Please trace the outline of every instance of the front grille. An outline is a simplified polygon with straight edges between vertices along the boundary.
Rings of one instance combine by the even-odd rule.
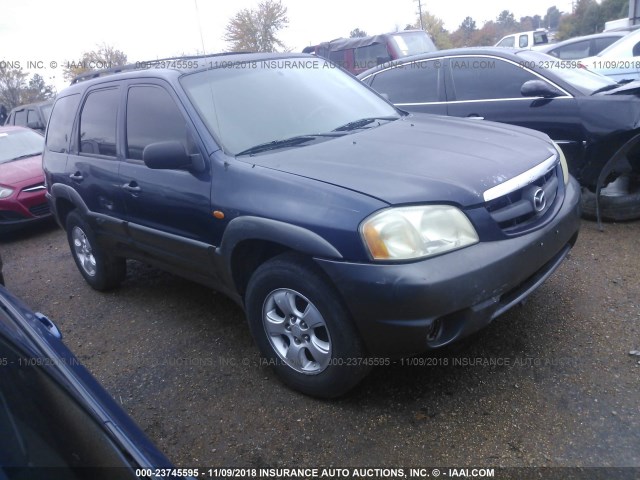
[[[50,212],[49,206],[46,202],[42,204],[36,205],[30,208],[29,211],[35,216],[41,216],[48,215]]]
[[[558,198],[558,190],[562,177],[561,168],[559,164],[546,173],[525,186],[488,202],[485,205],[491,216],[505,233],[515,233],[531,226],[542,219],[553,206]]]

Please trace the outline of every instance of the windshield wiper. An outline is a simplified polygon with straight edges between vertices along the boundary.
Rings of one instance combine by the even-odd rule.
[[[590,95],[593,95],[611,90],[612,90],[621,86],[621,84],[619,83],[615,83],[617,84],[607,85],[598,89],[591,93],[593,94]]]
[[[335,137],[338,135],[326,134],[311,134],[307,135],[302,135],[280,140],[276,140],[256,145],[240,152],[235,156],[247,155],[251,155],[267,151],[283,148],[293,147],[301,145],[316,139],[319,137]]]
[[[345,131],[349,131],[359,129],[364,127],[378,120],[389,121],[397,120],[399,117],[388,116],[384,117],[370,117],[357,120],[349,122],[332,130],[334,132]]]

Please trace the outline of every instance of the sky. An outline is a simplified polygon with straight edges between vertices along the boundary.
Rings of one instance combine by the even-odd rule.
[[[38,73],[59,90],[66,86],[61,67],[66,61],[79,61],[83,52],[95,50],[98,45],[107,44],[126,53],[130,62],[184,55],[221,52],[228,48],[223,38],[227,22],[242,8],[255,8],[260,0],[44,0],[0,0],[0,61],[19,66],[29,74]],[[371,35],[393,31],[417,20],[418,0],[324,0],[320,2],[305,0],[281,0],[288,10],[289,25],[279,36],[292,51],[300,51],[306,46],[348,35],[357,27]],[[530,0],[526,2],[510,0],[421,0],[423,9],[443,19],[446,28],[451,31],[456,29],[467,15],[472,17],[479,28],[486,21],[495,19],[502,10],[510,10],[518,20],[522,16],[544,15],[553,4],[562,11],[571,11],[571,0]]]

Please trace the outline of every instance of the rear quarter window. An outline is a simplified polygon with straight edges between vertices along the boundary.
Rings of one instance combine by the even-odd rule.
[[[69,140],[71,136],[71,132],[75,115],[80,99],[80,94],[75,94],[59,98],[54,105],[51,115],[46,140],[47,149],[53,152],[62,153],[68,153]]]
[[[14,120],[13,124],[15,125],[22,126],[26,126],[27,124],[27,114],[26,110],[19,110],[21,111],[16,111],[14,115]]]

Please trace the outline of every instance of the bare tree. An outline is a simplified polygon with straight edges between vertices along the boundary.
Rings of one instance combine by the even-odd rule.
[[[32,78],[30,79],[27,87],[23,92],[21,99],[22,104],[33,103],[51,99],[56,95],[53,87],[46,84],[44,78],[38,74],[34,74]]]
[[[7,110],[11,110],[13,108],[22,104],[22,94],[26,87],[26,82],[27,74],[23,73],[21,69],[10,69],[0,61],[0,105],[4,105]]]
[[[242,9],[231,19],[226,28],[225,41],[229,43],[232,51],[274,52],[278,46],[286,51],[284,43],[277,37],[277,33],[288,26],[287,9],[279,0],[267,0],[259,3],[257,9]]]
[[[356,28],[350,32],[349,38],[359,38],[366,37],[368,36],[366,32],[366,31],[361,30],[358,28]]]
[[[96,50],[84,52],[80,60],[76,61],[67,61],[63,71],[64,79],[71,80],[77,76],[90,71],[117,67],[122,66],[127,64],[127,55],[123,52],[103,43],[103,45],[98,45]]]

